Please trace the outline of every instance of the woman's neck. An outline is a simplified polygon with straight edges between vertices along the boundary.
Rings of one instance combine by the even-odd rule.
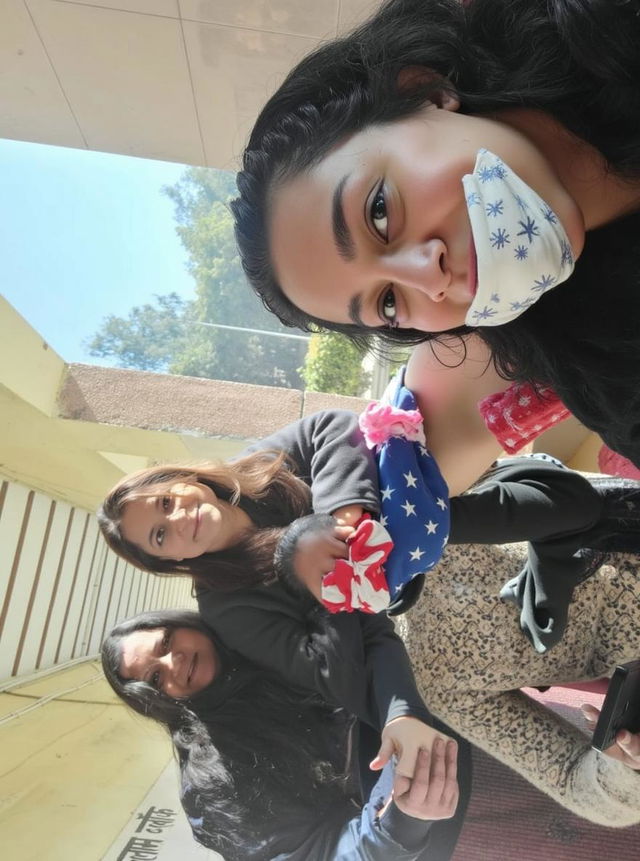
[[[525,108],[514,108],[497,111],[494,118],[515,128],[530,139],[553,167],[566,190],[580,209],[586,230],[595,229],[635,210],[640,207],[640,180],[624,180],[608,170],[605,159],[594,147],[576,137],[547,113]]]

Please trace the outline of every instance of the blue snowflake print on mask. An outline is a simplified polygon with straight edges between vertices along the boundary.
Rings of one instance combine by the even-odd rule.
[[[436,462],[421,440],[393,434],[375,446],[381,497],[381,522],[390,534],[395,545],[385,563],[387,585],[392,602],[398,598],[404,586],[416,576],[433,568],[440,559],[448,540],[450,525],[449,496],[447,485]],[[390,406],[415,415],[417,405],[414,395],[404,384],[405,368],[401,368],[389,384],[380,403],[380,407]],[[365,412],[360,422],[369,446],[374,447],[367,435]],[[402,427],[399,422],[394,428]]]
[[[568,237],[558,217],[548,204],[496,155],[486,150],[479,150],[473,172],[462,179],[477,263],[477,289],[464,320],[468,326],[496,326],[509,322],[525,311],[546,292],[565,281],[573,272],[574,260]]]
[[[541,275],[539,279],[536,279],[532,288],[533,291],[541,293],[546,291],[556,284],[556,280],[553,276],[549,275]]]
[[[502,249],[505,245],[510,243],[509,235],[506,230],[501,228],[497,230],[492,233],[490,239],[491,243],[494,248]]]
[[[527,236],[529,243],[533,242],[534,238],[540,235],[540,229],[533,218],[527,217],[526,222],[521,220],[517,223],[523,228],[516,234],[519,236]]]

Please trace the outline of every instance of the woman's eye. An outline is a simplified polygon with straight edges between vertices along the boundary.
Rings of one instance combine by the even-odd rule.
[[[156,530],[156,542],[159,547],[161,547],[164,541],[165,535],[165,528],[161,527]]]
[[[389,287],[382,295],[380,305],[380,316],[385,325],[394,327],[397,325],[396,318],[397,312],[395,295],[393,288]]]
[[[160,673],[156,670],[149,679],[149,683],[151,684],[154,689],[159,690],[160,682]]]
[[[171,506],[171,501],[172,501],[170,496],[163,496],[161,502],[162,508],[165,512],[169,510]]]
[[[388,226],[387,207],[382,184],[375,194],[370,207],[370,217],[373,228],[380,237],[386,241],[388,240]]]

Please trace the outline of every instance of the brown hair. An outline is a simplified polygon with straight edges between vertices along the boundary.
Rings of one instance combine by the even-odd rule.
[[[310,491],[306,484],[289,470],[285,453],[270,451],[259,451],[225,464],[208,462],[192,466],[178,465],[161,465],[147,468],[128,475],[111,490],[97,512],[99,525],[106,542],[113,551],[136,567],[157,574],[193,576],[194,580],[218,591],[232,591],[274,579],[273,554],[283,527],[310,511]],[[233,547],[181,561],[160,558],[147,553],[139,546],[123,537],[121,521],[127,502],[166,491],[176,482],[193,483],[198,482],[209,486],[217,496],[235,505],[241,505],[243,500],[263,507],[268,524],[246,533]]]

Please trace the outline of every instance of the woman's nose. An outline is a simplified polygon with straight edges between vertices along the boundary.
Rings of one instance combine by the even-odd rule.
[[[177,652],[171,651],[158,659],[168,673],[170,678],[174,683],[183,684],[183,680],[182,678],[184,666],[184,656],[182,652]]]
[[[451,281],[451,276],[447,266],[447,247],[439,238],[425,242],[402,246],[384,258],[386,277],[396,285],[416,290],[426,295],[434,302],[439,302],[446,298],[447,290]]]
[[[186,510],[180,502],[174,506],[173,510],[169,515],[169,520],[178,531],[180,534],[188,520],[188,515]]]

